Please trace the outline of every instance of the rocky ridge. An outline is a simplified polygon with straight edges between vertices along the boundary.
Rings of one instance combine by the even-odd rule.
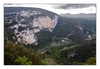
[[[27,10],[23,10],[19,12],[15,12],[5,13],[6,16],[4,21],[5,21],[6,24],[12,24],[14,20],[18,23],[15,24],[10,26],[10,29],[14,30],[14,32],[15,38],[13,35],[13,39],[17,38],[16,39],[18,43],[21,43],[27,45],[28,44],[32,44],[37,45],[38,44],[37,39],[38,41],[38,38],[35,34],[39,32],[44,29],[46,29],[48,31],[52,32],[56,25],[57,25],[59,15],[58,17],[58,15],[54,15],[53,18],[51,18],[48,16],[42,16],[44,15],[40,16],[36,16],[39,15],[40,15],[43,13],[35,10],[31,11],[33,10],[29,10],[25,11]],[[7,16],[8,15],[10,16]]]

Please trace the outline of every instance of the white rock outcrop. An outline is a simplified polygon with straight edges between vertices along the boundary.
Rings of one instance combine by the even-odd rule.
[[[48,31],[52,32],[55,27],[57,24],[58,20],[58,16],[56,15],[55,14],[53,18],[51,18],[48,16],[38,16],[37,18],[33,17],[35,18],[31,19],[31,21],[27,19],[30,19],[29,17],[32,16],[32,17],[38,14],[43,14],[41,12],[37,11],[29,11],[31,10],[25,11],[23,10],[19,12],[7,13],[5,14],[15,14],[16,15],[15,18],[15,20],[19,23],[9,27],[12,29],[14,29],[14,33],[17,38],[17,42],[24,44],[27,44],[25,45],[29,44],[33,44],[37,45],[38,44],[37,40],[37,36],[35,34],[39,32],[44,29],[48,30]],[[24,30],[20,31],[19,32],[19,27],[26,28]],[[29,28],[30,24],[32,29],[29,29]],[[15,39],[15,37],[12,38]],[[28,23],[23,23],[26,22]],[[10,22],[11,24],[11,21]]]

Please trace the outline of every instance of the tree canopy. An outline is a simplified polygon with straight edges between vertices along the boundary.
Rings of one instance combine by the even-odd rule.
[[[20,45],[14,43],[10,41],[6,41],[5,39],[4,46],[4,64],[7,65],[21,64],[29,64],[38,65],[43,64],[42,61],[41,55],[39,54],[35,54],[34,50],[32,48],[28,48],[24,47],[21,43]],[[23,60],[22,61],[22,59],[23,59]]]

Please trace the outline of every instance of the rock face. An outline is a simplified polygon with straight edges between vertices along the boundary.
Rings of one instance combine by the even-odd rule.
[[[46,16],[45,18],[44,16],[33,19],[33,27],[37,28],[36,27],[37,27],[41,30],[46,28],[47,29],[51,32],[53,31],[53,29],[56,25],[58,20],[58,16],[56,14],[53,18],[52,20],[50,17]],[[38,28],[36,32],[36,30],[35,28],[36,33],[37,31],[39,32]]]
[[[8,39],[9,40],[10,40],[16,43],[21,43],[26,45],[30,44],[29,46],[33,46],[35,45],[39,46],[43,46],[47,44],[51,43],[53,38],[56,37],[56,41],[58,41],[62,40],[62,42],[67,42],[67,40],[65,39],[61,39],[63,38],[67,38],[75,42],[80,43],[85,41],[86,40],[91,40],[91,35],[96,33],[96,28],[95,30],[96,25],[96,21],[87,20],[81,19],[77,19],[62,17],[57,14],[43,9],[38,8],[34,8],[18,7],[4,7],[4,27],[5,25],[4,30],[5,30],[4,32]],[[94,36],[95,38],[95,35]],[[31,45],[32,44],[34,45]]]
[[[55,15],[52,16],[52,19],[51,17],[47,15],[43,15],[43,12],[42,12],[35,10],[29,10],[31,9],[25,10],[15,11],[11,12],[7,12],[5,8],[5,14],[4,12],[5,16],[5,20],[4,20],[6,24],[7,24],[11,26],[8,27],[14,31],[14,33],[15,37],[14,36],[11,36],[15,39],[16,36],[16,38],[17,42],[27,45],[28,44],[32,44],[37,45],[38,44],[37,39],[38,41],[38,38],[35,34],[41,31],[42,30],[46,29],[48,31],[52,32],[55,27],[57,24],[59,16],[55,14]],[[15,21],[17,22],[15,25],[14,22]],[[13,24],[14,25],[11,25],[9,24]]]

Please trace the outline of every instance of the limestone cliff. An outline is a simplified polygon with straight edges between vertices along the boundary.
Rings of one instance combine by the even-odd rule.
[[[17,42],[20,43],[27,45],[28,44],[36,44],[34,45],[38,44],[37,39],[38,41],[38,38],[35,34],[39,32],[44,29],[48,30],[48,31],[52,32],[56,25],[57,25],[58,19],[59,16],[55,14],[55,15],[52,16],[52,19],[51,17],[47,15],[43,15],[43,12],[35,10],[31,10],[29,9],[27,10],[23,10],[11,12],[6,12],[5,14],[5,18],[4,16],[5,20],[4,20],[6,24],[12,24],[14,25],[10,25],[9,28],[11,28],[14,32],[15,37],[13,36],[11,37],[15,38],[16,37]],[[13,20],[14,21],[18,22],[15,24],[13,24]],[[8,15],[10,16],[7,16]]]

